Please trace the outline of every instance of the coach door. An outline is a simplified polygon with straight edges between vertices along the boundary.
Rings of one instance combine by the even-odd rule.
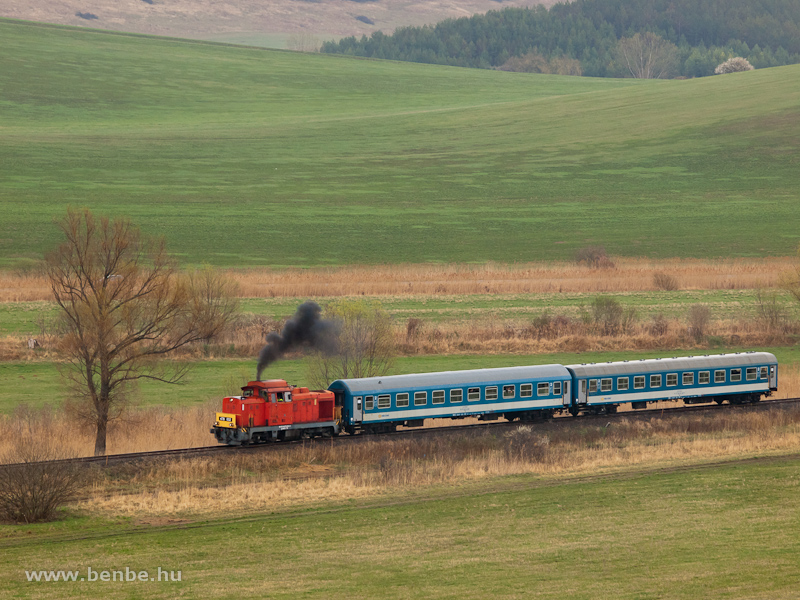
[[[363,419],[363,405],[361,396],[355,396],[353,400],[354,400],[354,410],[353,414],[355,422],[361,422]]]
[[[577,396],[577,401],[578,405],[587,403],[587,379],[583,379],[579,381],[579,388]]]
[[[771,390],[777,390],[777,365],[773,365],[769,367],[769,385]]]
[[[563,406],[569,406],[571,402],[570,389],[570,382],[564,382],[562,402]]]

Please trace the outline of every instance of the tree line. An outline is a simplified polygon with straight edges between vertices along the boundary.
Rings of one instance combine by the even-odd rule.
[[[734,56],[744,57],[756,68],[800,63],[800,3],[795,0],[577,0],[571,3],[560,3],[551,7],[509,8],[467,18],[451,19],[429,26],[398,28],[391,36],[378,31],[369,36],[343,38],[338,42],[324,42],[321,52],[386,59],[479,68],[502,68],[508,70],[606,77],[632,76],[620,59],[620,41],[647,34],[663,39],[672,49],[671,67],[661,77],[699,77],[713,74],[717,65]]]

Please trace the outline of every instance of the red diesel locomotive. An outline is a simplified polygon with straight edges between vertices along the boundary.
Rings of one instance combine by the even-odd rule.
[[[334,392],[328,391],[311,391],[307,388],[288,385],[285,380],[268,380],[264,381],[252,381],[242,388],[242,395],[224,398],[222,412],[216,412],[215,426],[211,430],[218,442],[230,445],[242,445],[277,440],[288,440],[303,437],[328,437],[338,434],[341,408],[335,406]]]

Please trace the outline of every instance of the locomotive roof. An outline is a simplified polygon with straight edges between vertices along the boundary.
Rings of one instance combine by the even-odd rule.
[[[330,385],[328,389],[347,388],[351,393],[388,391],[398,389],[406,389],[456,386],[460,385],[498,383],[522,380],[534,380],[542,378],[571,378],[570,374],[564,366],[557,364],[468,370],[398,375],[337,380]]]
[[[692,370],[696,369],[730,367],[777,363],[777,359],[773,354],[764,352],[748,352],[714,355],[696,356],[620,361],[604,363],[580,364],[567,365],[566,368],[574,372],[576,376],[593,376],[660,372],[674,370]]]

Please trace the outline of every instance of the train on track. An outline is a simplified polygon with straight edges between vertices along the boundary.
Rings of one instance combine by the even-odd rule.
[[[411,427],[422,426],[425,419],[477,417],[482,420],[541,420],[564,412],[572,415],[612,413],[623,403],[639,410],[657,401],[680,400],[687,404],[706,403],[752,404],[778,390],[778,363],[775,355],[764,352],[740,353],[566,365],[555,364],[386,376],[333,381],[327,390],[314,391],[290,385],[284,380],[252,381],[243,387],[241,396],[226,397],[211,432],[221,444],[237,445],[320,436],[327,437],[345,432],[349,434],[393,432],[399,426]]]

